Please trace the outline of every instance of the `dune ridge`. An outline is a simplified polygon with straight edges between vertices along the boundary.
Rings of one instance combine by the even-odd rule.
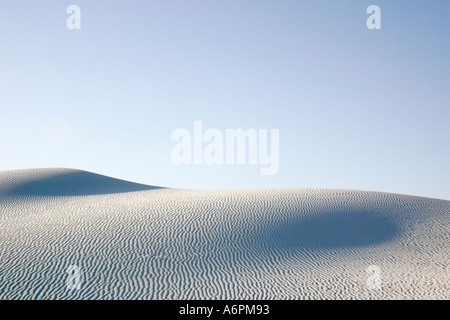
[[[450,201],[377,192],[329,189],[281,189],[208,191],[173,189],[142,185],[74,169],[30,169],[0,172],[0,299],[450,299],[449,257]],[[81,289],[67,289],[67,268],[71,265],[78,265],[82,272]],[[367,267],[377,265],[381,271],[381,290],[367,289]]]

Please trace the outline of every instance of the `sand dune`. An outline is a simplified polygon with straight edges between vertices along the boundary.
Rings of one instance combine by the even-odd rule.
[[[318,189],[285,189],[210,191],[168,189],[137,184],[82,171],[67,169],[33,169],[0,172],[0,299],[450,299],[450,276],[448,271],[450,260],[450,201],[376,192]],[[72,265],[78,265],[83,273],[80,290],[66,288],[67,268]],[[371,275],[365,271],[372,264],[380,268],[381,288],[370,290],[366,284]]]

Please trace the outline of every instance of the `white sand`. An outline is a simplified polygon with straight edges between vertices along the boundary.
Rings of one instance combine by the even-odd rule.
[[[314,189],[199,191],[154,188],[81,171],[65,169],[36,169],[0,172],[0,299],[431,299],[450,299],[450,238],[450,201],[376,192]],[[80,290],[66,288],[67,267],[78,264],[84,274]],[[369,290],[366,285],[369,275],[365,269],[371,265],[378,265],[381,271],[381,290]]]

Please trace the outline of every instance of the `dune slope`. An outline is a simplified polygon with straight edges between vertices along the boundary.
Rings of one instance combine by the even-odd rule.
[[[0,172],[0,299],[430,299],[450,299],[449,255],[450,201],[376,192],[316,189],[285,189],[206,191],[170,189],[141,185],[73,169],[32,169]],[[67,269],[73,265],[79,267],[81,274],[80,289],[69,289],[66,282],[70,276]],[[373,275],[371,265],[380,271],[379,289],[370,289],[367,285]]]

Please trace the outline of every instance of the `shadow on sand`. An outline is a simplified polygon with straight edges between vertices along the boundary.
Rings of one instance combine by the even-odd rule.
[[[334,249],[374,245],[386,242],[397,237],[400,233],[400,228],[395,221],[377,212],[362,212],[354,211],[350,209],[347,211],[340,211],[307,215],[304,215],[282,223],[266,231],[265,240],[260,239],[271,247],[281,247],[284,249],[300,249],[305,250],[328,249]]]
[[[113,178],[84,171],[76,171],[72,172],[53,174],[46,177],[36,179],[14,186],[8,193],[15,196],[75,196],[98,195],[149,190],[157,189],[161,189],[160,187],[150,186]]]

